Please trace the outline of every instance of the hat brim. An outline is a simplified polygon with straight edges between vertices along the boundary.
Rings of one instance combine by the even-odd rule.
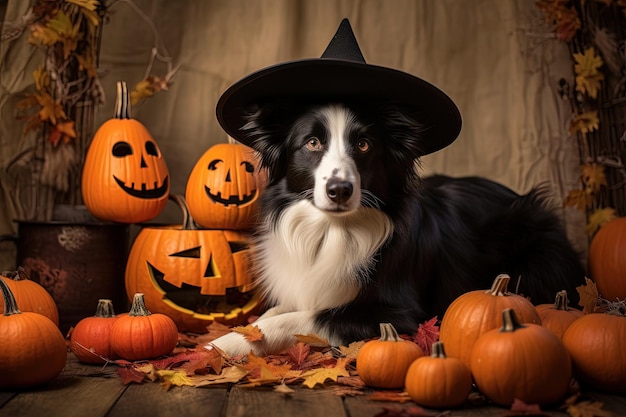
[[[422,156],[444,148],[455,140],[461,130],[461,115],[453,101],[443,92],[432,84],[407,73],[393,69],[359,62],[336,59],[307,59],[287,62],[264,68],[245,77],[234,84],[223,93],[217,104],[216,113],[218,121],[227,134],[244,144],[251,146],[250,140],[242,134],[244,109],[249,106],[279,99],[301,103],[325,101],[361,101],[374,104],[378,101],[391,102],[403,105],[420,114],[420,121],[425,127],[422,139]]]

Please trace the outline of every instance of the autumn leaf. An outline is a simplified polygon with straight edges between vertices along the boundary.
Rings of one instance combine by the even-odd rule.
[[[137,370],[133,367],[119,367],[115,370],[120,377],[124,385],[127,385],[131,383],[135,383],[140,384],[144,381],[145,377],[145,373]]]
[[[41,24],[32,24],[30,26],[31,32],[28,39],[28,42],[34,45],[49,46],[53,45],[59,41],[59,36],[57,32]]]
[[[432,351],[432,344],[439,340],[439,326],[436,325],[438,319],[436,315],[435,317],[422,324],[420,324],[416,333],[413,340],[421,349],[426,355],[430,355]]]
[[[599,127],[599,120],[598,116],[597,111],[594,110],[575,115],[570,122],[569,130],[570,134],[575,134],[578,132],[585,134],[589,133],[598,129]]]
[[[347,361],[345,358],[338,359],[335,367],[329,368],[322,368],[312,369],[305,372],[301,375],[304,379],[303,385],[307,386],[309,388],[314,388],[318,384],[324,384],[329,379],[336,382],[338,377],[342,376],[346,377],[350,376],[349,372],[345,368]]]
[[[304,335],[298,334],[294,336],[298,342],[302,342],[307,344],[311,346],[311,347],[322,348],[330,347],[329,341],[315,334],[310,334]]]
[[[578,30],[582,26],[577,11],[572,7],[568,7],[569,3],[569,0],[541,0],[536,3],[538,8],[544,12],[547,21],[555,25],[556,26],[555,30],[558,40],[568,42],[572,40]]]
[[[566,410],[569,415],[573,417],[614,417],[615,415],[611,411],[603,409],[603,403],[599,401],[582,401],[575,404],[571,404],[567,406]]]
[[[60,122],[55,125],[51,127],[48,140],[53,146],[57,146],[60,143],[69,143],[72,139],[76,138],[76,133],[74,127],[74,121],[68,120],[69,121]]]
[[[348,345],[347,347],[343,346],[340,346],[339,349],[343,357],[344,357],[350,360],[356,360],[357,355],[361,348],[365,343],[365,341],[356,341],[358,342],[353,342]]]
[[[159,384],[168,390],[173,386],[192,386],[194,385],[191,379],[187,375],[184,371],[168,370],[158,370],[157,373],[160,379]]]
[[[605,224],[617,217],[617,213],[615,209],[608,207],[595,210],[590,214],[588,218],[588,222],[586,226],[586,231],[589,236],[593,235]]]
[[[40,64],[37,69],[33,73],[33,77],[35,81],[35,86],[38,91],[45,91],[50,84],[50,78],[48,72],[44,69],[43,65]]]
[[[582,175],[581,178],[586,188],[588,188],[591,193],[596,193],[600,190],[601,186],[607,186],[607,181],[605,173],[605,168],[602,164],[589,163],[581,166]]]
[[[584,94],[588,94],[592,98],[596,98],[600,87],[600,82],[604,79],[604,75],[598,70],[604,65],[601,57],[595,54],[595,50],[593,47],[589,47],[582,53],[574,53],[573,57],[576,63],[574,69],[576,76],[576,90]]]
[[[585,210],[588,205],[592,203],[592,196],[584,190],[577,189],[575,190],[571,190],[564,200],[564,206],[574,207],[580,210]]]
[[[39,116],[42,121],[49,121],[52,125],[56,125],[58,119],[66,119],[67,117],[60,103],[56,102],[48,93],[43,92],[43,93],[34,94],[41,108],[39,112]]]
[[[197,375],[188,377],[195,387],[201,387],[205,386],[229,383],[238,383],[249,373],[242,366],[232,366],[228,367],[225,367],[219,375]]]
[[[296,366],[301,366],[304,362],[308,356],[310,352],[310,346],[302,342],[298,342],[287,350],[287,353]]]
[[[238,326],[231,329],[234,332],[241,334],[250,342],[258,342],[263,339],[263,335],[261,331],[257,326],[249,324],[245,326]]]
[[[579,306],[583,307],[583,313],[588,314],[593,313],[597,304],[598,296],[598,291],[595,283],[590,279],[586,277],[585,280],[585,284],[577,287],[576,289],[580,297]]]
[[[100,19],[96,11],[97,8],[100,2],[97,0],[66,0],[67,3],[71,3],[76,5],[80,7],[81,12],[87,19],[94,27],[99,25]]]

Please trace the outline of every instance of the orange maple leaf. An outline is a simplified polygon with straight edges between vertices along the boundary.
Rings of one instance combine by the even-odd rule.
[[[347,362],[347,358],[339,358],[335,367],[327,368],[322,368],[312,369],[303,373],[302,376],[304,379],[303,384],[309,388],[314,388],[318,384],[322,385],[329,379],[336,382],[339,377],[349,377],[350,375],[345,367]]]
[[[313,347],[322,348],[330,347],[329,341],[315,334],[310,334],[304,335],[298,334],[294,336],[298,342],[302,342],[308,344]]]
[[[574,207],[580,210],[584,210],[592,201],[592,196],[584,190],[576,189],[578,190],[571,190],[564,200],[564,206]]]
[[[585,134],[597,130],[599,127],[599,120],[598,116],[597,111],[589,111],[578,114],[573,117],[570,123],[569,130],[570,134],[575,134],[578,132]]]
[[[579,306],[583,307],[583,311],[586,315],[594,312],[597,304],[598,298],[598,291],[595,283],[590,279],[586,277],[585,280],[585,284],[577,287],[576,289],[580,297]]]
[[[261,331],[258,326],[250,324],[244,326],[239,326],[232,328],[232,331],[244,335],[245,339],[251,342],[258,342],[263,339],[263,335]]]

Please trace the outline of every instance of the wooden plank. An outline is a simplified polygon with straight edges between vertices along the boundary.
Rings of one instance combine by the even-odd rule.
[[[259,388],[243,388],[234,386],[229,395],[225,416],[230,417],[259,417],[278,416],[317,417],[321,416],[328,417],[346,417],[342,399],[328,389],[319,389],[297,388],[293,394],[283,394],[275,392],[271,389]]]
[[[34,417],[38,416],[55,417],[104,417],[123,392],[125,388],[119,379],[107,378],[95,378],[79,377],[62,374],[44,387],[21,392],[2,407],[0,413],[4,417]]]
[[[227,395],[227,388],[196,388],[187,386],[171,388],[167,391],[157,383],[146,383],[139,385],[129,385],[124,394],[114,406],[107,417],[146,416],[156,417],[163,416],[169,417],[173,416],[196,417],[217,416],[221,415]]]
[[[12,398],[16,395],[18,395],[14,392],[12,392],[0,391],[0,409],[5,404]]]

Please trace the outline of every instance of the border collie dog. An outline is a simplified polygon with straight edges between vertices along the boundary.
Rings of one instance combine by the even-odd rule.
[[[450,302],[469,290],[488,289],[496,275],[504,273],[511,275],[511,290],[527,296],[535,304],[552,302],[557,291],[566,289],[573,303],[578,302],[576,287],[582,283],[585,274],[578,255],[569,242],[557,215],[550,210],[542,187],[521,196],[497,183],[479,177],[453,178],[439,175],[423,178],[418,174],[424,128],[417,114],[394,104],[371,106],[360,103],[338,102],[294,106],[271,102],[248,110],[241,132],[258,152],[270,181],[262,197],[259,226],[253,238],[253,259],[261,291],[271,307],[255,323],[265,336],[261,342],[248,342],[242,335],[232,332],[211,343],[231,355],[278,352],[294,343],[296,334],[317,334],[338,345],[377,336],[380,322],[391,322],[400,333],[413,334],[420,323],[437,315],[440,319]]]

